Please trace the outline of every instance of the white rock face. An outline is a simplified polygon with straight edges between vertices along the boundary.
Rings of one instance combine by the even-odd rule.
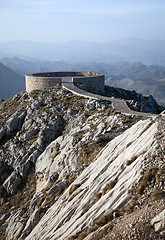
[[[150,153],[151,149],[155,148],[157,143],[154,136],[157,130],[157,123],[156,121],[151,124],[152,119],[141,121],[138,122],[119,136],[110,141],[103,150],[99,153],[95,159],[79,176],[71,186],[74,184],[81,184],[77,191],[82,190],[72,200],[68,202],[69,196],[69,188],[55,203],[45,214],[33,230],[26,238],[26,240],[36,240],[43,239],[56,240],[54,239],[62,240],[66,239],[70,236],[90,225],[108,210],[117,208],[120,205],[130,200],[130,197],[128,191],[141,177],[140,172],[144,158]],[[116,185],[108,192],[104,195],[83,215],[81,215],[84,208],[88,207],[98,192],[102,190],[109,181],[117,179]],[[49,159],[51,146],[56,143],[56,141],[50,145],[38,160],[37,167],[37,171],[48,171],[44,162]],[[127,160],[130,160],[134,155],[138,158],[128,166],[126,164]],[[51,163],[49,161],[47,166],[51,169]]]
[[[156,232],[160,231],[158,232],[164,232],[165,234],[165,210],[163,210],[163,211],[156,216],[156,217],[151,220],[151,225],[153,225],[155,229]]]
[[[163,154],[164,144],[162,140],[164,132],[163,116],[138,122],[138,117],[126,116],[114,111],[108,101],[92,100],[77,97],[66,91],[57,89],[53,92],[52,90],[14,96],[10,101],[12,112],[10,112],[10,107],[6,102],[2,107],[2,117],[0,131],[1,144],[0,153],[0,182],[2,183],[0,205],[4,209],[0,215],[0,235],[5,234],[7,240],[16,239],[21,240],[30,239],[65,239],[85,228],[94,224],[96,220],[108,212],[129,201],[132,197],[127,193],[141,177],[140,173],[143,168],[144,172],[150,165],[150,160],[154,155],[160,159],[158,167],[162,168],[164,158]],[[115,180],[116,184],[112,189],[102,193],[109,182]],[[99,192],[101,197],[97,202],[93,202]],[[12,120],[14,128],[9,130],[7,123],[12,125]],[[71,195],[71,189],[76,186],[78,187]],[[134,161],[128,165],[127,161],[132,159],[134,156]],[[101,151],[95,158],[92,154]],[[86,161],[89,152],[90,161]],[[12,195],[10,199],[7,194]]]

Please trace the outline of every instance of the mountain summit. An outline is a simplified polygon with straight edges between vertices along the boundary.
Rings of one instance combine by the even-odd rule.
[[[114,109],[110,101],[84,98],[77,96],[57,85],[55,87],[43,90],[35,90],[29,93],[22,92],[7,100],[0,102],[1,117],[0,122],[0,234],[2,240],[35,240],[98,239],[164,239],[164,204],[165,190],[164,186],[165,168],[164,162],[165,144],[165,122],[164,113],[151,116],[139,116],[122,114]],[[124,94],[120,89],[115,94]]]

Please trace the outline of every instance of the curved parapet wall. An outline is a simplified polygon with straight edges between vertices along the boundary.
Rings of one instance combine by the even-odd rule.
[[[113,102],[112,103],[113,108],[117,110],[117,111],[127,115],[134,115],[146,117],[153,117],[157,116],[157,115],[149,113],[138,112],[131,110],[123,99],[117,99],[98,95],[100,92],[100,94],[104,92],[104,75],[99,73],[91,72],[49,72],[45,73],[40,73],[30,74],[25,76],[26,80],[26,91],[29,92],[36,89],[42,89],[57,85],[58,84],[62,85],[62,87],[66,89],[79,96],[81,96],[94,99],[100,99],[105,100]],[[92,94],[95,93],[97,94]]]
[[[42,89],[54,86],[58,84],[62,85],[63,82],[67,82],[69,79],[76,86],[84,90],[89,91],[95,93],[103,93],[104,91],[104,74],[97,73],[93,72],[70,72],[66,71],[68,72],[52,72],[38,73],[30,74],[25,76],[26,82],[26,91],[29,92],[36,89]]]

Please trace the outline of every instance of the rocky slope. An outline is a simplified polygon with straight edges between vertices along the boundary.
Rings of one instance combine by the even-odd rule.
[[[157,200],[157,209],[150,218],[152,219],[162,212],[164,207],[164,175],[165,171],[164,160],[164,144],[165,136],[164,132],[165,120],[163,114],[150,118],[124,115],[115,111],[109,101],[87,99],[74,95],[58,86],[55,88],[42,91],[34,91],[30,93],[22,92],[7,100],[0,103],[0,174],[0,231],[1,239],[13,240],[34,239],[76,239],[102,238],[113,232],[115,228],[126,215],[138,212],[148,203],[152,207]],[[160,220],[147,223],[151,228],[151,239],[163,238],[163,212]],[[161,222],[161,227],[155,228],[157,222]],[[113,231],[107,230],[111,228],[107,224],[113,225]],[[128,239],[127,233],[120,239]],[[106,235],[103,229],[106,224]],[[115,236],[118,236],[116,231]]]

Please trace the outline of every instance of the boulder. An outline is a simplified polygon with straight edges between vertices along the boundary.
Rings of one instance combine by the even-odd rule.
[[[7,128],[10,132],[12,132],[17,129],[18,124],[19,120],[17,116],[11,116],[11,118],[8,118],[10,119],[6,122]]]
[[[51,187],[47,194],[48,194],[49,198],[50,197],[54,195],[59,191],[64,189],[68,187],[68,182],[66,181],[62,182],[61,182]]]
[[[14,171],[15,172],[11,172],[13,173],[7,178],[3,184],[3,186],[6,190],[8,194],[13,195],[18,191],[18,188],[21,182],[21,180],[17,173]]]
[[[155,230],[155,232],[161,232],[159,233],[164,234],[165,232],[165,208],[163,211],[159,213],[156,217],[151,220],[151,225],[153,225]]]
[[[32,137],[32,136],[37,134],[39,131],[37,128],[33,128],[35,129],[30,129],[29,131],[24,134],[24,140],[26,141]]]

